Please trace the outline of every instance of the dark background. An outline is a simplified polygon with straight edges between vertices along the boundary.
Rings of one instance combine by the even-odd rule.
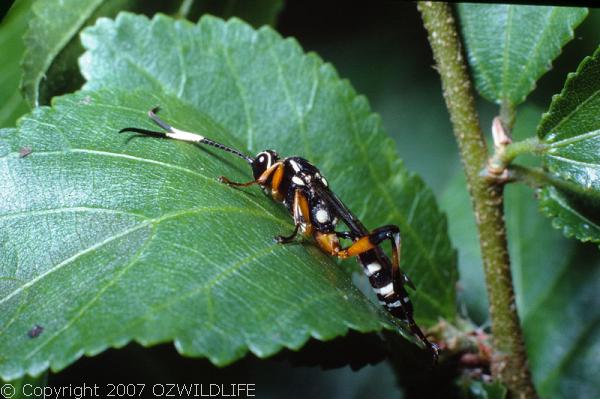
[[[288,1],[280,14],[276,28],[282,35],[295,37],[306,51],[313,51],[335,66],[341,76],[350,80],[357,90],[368,98],[374,111],[381,115],[387,132],[396,140],[398,150],[408,167],[422,176],[438,197],[443,197],[448,184],[461,173],[451,128],[441,94],[439,78],[433,67],[430,49],[415,5],[409,2],[391,1],[376,2],[367,7],[357,2]],[[89,384],[120,383],[254,383],[259,398],[387,398],[400,396],[391,367],[386,363],[363,367],[356,371],[344,363],[353,362],[355,367],[381,359],[382,349],[376,339],[352,336],[337,341],[335,345],[324,345],[312,341],[299,355],[286,352],[268,360],[259,360],[251,355],[233,365],[220,369],[212,366],[208,360],[181,358],[170,343],[147,350],[133,344],[119,350],[110,350],[92,358],[84,358],[60,373],[49,377],[50,385],[57,386]],[[600,13],[595,9],[576,32],[577,38],[567,45],[552,70],[538,82],[538,88],[522,108],[538,113],[548,106],[551,95],[560,91],[567,73],[574,70],[583,57],[592,53],[600,39],[594,29],[600,22]],[[462,311],[481,324],[486,322],[484,293],[481,270],[460,270],[467,295],[462,297],[466,305]],[[496,110],[493,105],[480,101],[482,125],[486,131]],[[317,357],[328,364],[324,367],[343,366],[325,370],[320,366],[303,366],[298,364],[314,363]]]

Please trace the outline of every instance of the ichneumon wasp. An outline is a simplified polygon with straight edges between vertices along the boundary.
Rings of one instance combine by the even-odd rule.
[[[303,158],[297,157],[280,158],[274,150],[263,150],[253,158],[238,150],[207,138],[199,134],[188,132],[172,127],[157,116],[158,106],[148,112],[149,117],[165,131],[163,133],[134,127],[124,128],[119,132],[133,132],[156,137],[167,138],[212,146],[233,154],[245,160],[252,169],[254,179],[244,183],[233,182],[222,175],[218,180],[230,186],[244,187],[257,184],[276,201],[283,203],[292,215],[295,225],[293,232],[288,236],[278,236],[274,239],[281,244],[293,242],[300,231],[305,237],[313,237],[317,244],[324,252],[342,259],[356,256],[381,304],[395,317],[407,323],[412,332],[423,342],[436,360],[438,355],[437,345],[429,342],[413,318],[413,307],[405,287],[407,285],[415,289],[411,281],[399,268],[401,241],[399,228],[394,225],[386,225],[370,231],[351,212],[329,187],[328,182],[316,167]],[[380,246],[386,241],[390,241],[392,250],[391,261]],[[341,223],[347,226],[348,231],[337,231],[336,227]],[[340,239],[349,240],[353,243],[343,248]]]

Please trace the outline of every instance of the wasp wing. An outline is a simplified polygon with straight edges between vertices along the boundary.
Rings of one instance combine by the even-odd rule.
[[[326,201],[335,211],[339,219],[347,225],[353,235],[359,237],[364,236],[369,234],[369,232],[366,228],[360,221],[347,207],[339,198],[336,194],[322,184],[315,184],[315,190],[318,196]]]

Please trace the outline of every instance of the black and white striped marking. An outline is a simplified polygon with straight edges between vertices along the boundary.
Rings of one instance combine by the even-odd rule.
[[[366,277],[370,277],[377,272],[381,270],[381,268],[382,268],[380,264],[376,262],[374,262],[369,264],[364,268],[365,274],[368,276]]]
[[[392,295],[394,292],[393,282],[390,282],[390,283],[382,287],[378,288],[374,288],[374,292],[381,295],[385,297]]]

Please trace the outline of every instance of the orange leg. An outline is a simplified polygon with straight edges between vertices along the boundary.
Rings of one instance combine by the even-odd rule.
[[[273,180],[271,186],[271,194],[273,198],[280,201],[283,197],[278,189],[282,179],[284,167],[282,162],[277,162],[264,171],[258,179],[248,182],[242,183],[234,182],[223,176],[219,177],[219,181],[226,184],[231,186],[242,187],[246,187],[254,184],[265,185],[272,174],[273,176]]]
[[[249,182],[244,183],[234,182],[230,180],[226,177],[221,175],[218,179],[220,182],[226,184],[230,186],[240,187],[244,187],[259,183],[258,182],[258,180],[254,180]]]
[[[384,241],[389,240],[392,247],[392,277],[395,285],[399,281],[398,277],[402,276],[402,280],[414,289],[413,284],[406,275],[401,272],[399,266],[401,245],[400,232],[397,226],[391,225],[387,225],[374,230],[369,234],[358,239],[351,245],[347,248],[340,250],[337,256],[343,259],[350,257],[359,255],[372,249]]]
[[[273,166],[277,165],[274,170],[272,179],[271,184],[271,195],[275,200],[279,201],[283,201],[283,194],[279,190],[280,185],[283,178],[284,170],[284,166],[282,162],[276,162]],[[266,178],[265,181],[266,183]]]
[[[333,233],[327,233],[315,232],[315,239],[320,248],[325,252],[333,256],[339,256],[340,249],[340,245],[338,237],[335,232]]]

